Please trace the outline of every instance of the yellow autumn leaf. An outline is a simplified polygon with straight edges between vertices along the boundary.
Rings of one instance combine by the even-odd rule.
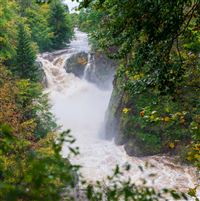
[[[154,120],[155,118],[154,114],[153,116],[152,114],[150,117],[150,120]]]
[[[135,80],[141,79],[139,78],[141,77],[137,74],[138,75],[134,75],[133,78]]]
[[[124,108],[123,111],[124,115],[125,114],[129,112],[129,109],[128,108]]]
[[[200,151],[200,144],[196,144],[193,148],[193,150]]]
[[[200,159],[200,155],[199,154],[195,154],[194,157],[194,158],[199,160]]]
[[[185,122],[184,118],[183,120],[182,118],[180,121],[181,124],[184,124]]]
[[[172,142],[170,143],[169,144],[169,148],[174,149],[175,148],[175,144]]]
[[[193,158],[190,156],[188,156],[187,159],[188,161],[192,161]]]
[[[142,78],[143,76],[144,78],[144,74],[142,73],[138,74],[133,75],[131,79],[134,80],[138,80]]]
[[[166,116],[167,117],[165,117],[162,119],[166,122],[169,122],[170,120],[170,118]]]

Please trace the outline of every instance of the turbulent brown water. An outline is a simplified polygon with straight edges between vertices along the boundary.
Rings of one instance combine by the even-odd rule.
[[[189,188],[193,188],[198,182],[196,172],[194,168],[177,164],[172,159],[165,156],[156,156],[143,158],[131,157],[127,155],[122,146],[117,146],[111,141],[103,140],[99,134],[99,131],[104,120],[104,116],[108,105],[111,94],[111,90],[101,90],[93,84],[88,82],[84,78],[82,79],[76,77],[72,74],[68,74],[63,67],[66,60],[74,54],[82,51],[89,52],[90,48],[88,43],[87,34],[76,30],[74,39],[66,50],[59,51],[52,53],[55,55],[51,62],[47,59],[50,53],[43,54],[38,57],[39,61],[41,61],[47,78],[49,97],[52,104],[52,111],[56,117],[59,124],[63,125],[63,129],[71,129],[71,132],[77,140],[76,144],[80,149],[80,155],[71,159],[73,163],[82,165],[81,172],[85,179],[91,181],[95,181],[99,179],[103,179],[108,175],[112,173],[112,171],[118,163],[121,168],[128,162],[132,167],[130,171],[124,175],[125,178],[129,177],[134,181],[139,183],[142,178],[146,179],[148,185],[153,186],[158,189],[166,187],[185,191]],[[68,155],[68,147],[66,144],[63,148],[63,156]],[[138,166],[142,166],[145,169],[142,173]],[[148,162],[148,167],[146,167],[146,162]]]

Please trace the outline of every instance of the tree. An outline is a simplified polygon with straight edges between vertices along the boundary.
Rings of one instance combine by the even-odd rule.
[[[142,72],[146,75],[143,81],[144,84],[150,87],[158,87],[160,91],[164,93],[173,92],[176,84],[180,81],[183,74],[182,71],[182,61],[179,52],[179,43],[180,37],[184,32],[191,20],[199,17],[198,13],[200,4],[199,0],[192,1],[188,0],[164,1],[150,0],[143,1],[137,0],[126,1],[114,0],[84,0],[81,5],[86,6],[90,3],[91,8],[105,13],[104,17],[101,18],[93,35],[95,37],[99,44],[111,57],[126,60],[126,66],[130,66],[136,72]],[[199,20],[196,23],[196,28],[198,28]]]
[[[68,13],[66,11],[66,7],[59,1],[61,0],[55,0],[54,2],[53,0],[50,6],[50,16],[49,23],[51,27],[54,34],[53,41],[53,48],[57,48],[61,47],[65,45],[66,42],[67,44],[72,36],[72,26],[70,21],[70,17]]]
[[[20,23],[18,26],[18,37],[16,51],[15,66],[13,70],[15,74],[21,78],[25,79],[29,79],[32,81],[37,81],[39,76],[39,69],[37,65],[35,63],[36,57],[36,53],[34,45],[31,40],[28,31],[28,26],[27,28],[24,24]]]
[[[27,8],[28,8],[32,6],[34,1],[30,0],[17,0],[19,7],[19,15],[23,17],[26,16],[26,12],[25,14]]]
[[[16,28],[15,24],[16,20],[16,16],[14,11],[13,9],[15,5],[15,4],[13,1],[11,2],[7,0],[0,0],[0,62],[4,62],[12,58],[15,53],[14,46],[15,48],[15,42]]]
[[[131,0],[127,1],[113,0],[83,0],[80,5],[87,7],[88,12],[81,13],[80,17],[84,17],[82,21],[82,26],[93,12],[99,13],[104,13],[93,26],[93,21],[88,21],[87,27],[93,27],[91,34],[92,38],[110,57],[120,59],[121,64],[117,72],[114,84],[114,90],[109,109],[109,115],[108,129],[106,133],[113,133],[109,130],[110,124],[119,125],[115,130],[120,132],[115,132],[116,140],[119,144],[125,143],[125,148],[129,154],[138,155],[146,155],[164,152],[178,153],[179,150],[187,153],[184,148],[194,141],[199,145],[200,127],[199,98],[200,91],[198,86],[200,85],[199,72],[199,24],[200,0],[179,0],[169,1],[165,0],[161,1],[153,0]],[[200,156],[196,154],[196,159]]]
[[[39,48],[40,52],[49,51],[50,48],[51,50],[52,43],[53,33],[50,26],[48,21],[50,13],[50,11],[49,4],[45,3],[47,4],[37,5],[39,4],[33,4],[32,7],[27,8],[25,13],[27,20],[27,22],[31,28],[31,37],[34,42],[36,42]]]

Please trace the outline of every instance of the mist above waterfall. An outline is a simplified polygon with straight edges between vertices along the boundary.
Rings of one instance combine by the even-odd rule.
[[[105,112],[110,96],[110,91],[102,91],[93,85],[84,80],[78,79],[80,78],[75,78],[70,84],[70,85],[67,89],[62,91],[62,95],[61,93],[55,91],[51,94],[51,98],[53,106],[53,113],[57,116],[59,121],[64,127],[66,129],[70,128],[72,131],[72,133],[78,132],[78,135],[82,133],[87,129],[88,132],[92,132],[91,138],[95,138],[100,126],[103,121]],[[84,134],[85,135],[88,133]],[[87,136],[82,136],[85,137]]]

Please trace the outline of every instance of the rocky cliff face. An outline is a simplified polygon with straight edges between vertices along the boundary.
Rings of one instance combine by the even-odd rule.
[[[99,87],[104,89],[111,88],[112,86],[112,82],[116,68],[117,68],[117,62],[110,59],[103,54],[99,52],[91,53],[88,54],[84,52],[80,52],[71,56],[66,62],[64,67],[67,73],[72,73],[78,77],[82,78],[83,77],[90,82],[94,83]]]
[[[174,97],[167,95],[161,95],[155,88],[148,88],[142,91],[135,93],[133,88],[130,87],[130,78],[132,83],[139,81],[134,77],[129,77],[126,75],[127,69],[125,68],[122,74],[120,68],[119,68],[113,83],[113,91],[106,116],[105,131],[107,139],[114,138],[116,143],[124,146],[126,151],[129,155],[140,156],[144,156],[167,153],[172,154],[184,154],[183,151],[186,153],[188,143],[190,145],[192,133],[190,129],[193,116],[188,111],[192,110],[196,103],[189,100],[195,100],[195,96],[193,95],[191,86],[185,87],[179,87],[179,91]],[[187,98],[189,95],[190,99]]]
[[[147,97],[144,96],[149,96],[149,94],[141,95],[130,95],[123,87],[123,85],[126,81],[125,77],[122,78],[116,77],[113,83],[113,90],[106,116],[105,127],[106,138],[109,139],[114,138],[117,145],[124,145],[126,151],[129,155],[140,156],[145,156],[157,154],[162,152],[161,141],[161,137],[160,133],[163,131],[161,129],[155,126],[149,126],[144,125],[140,115],[140,110],[142,102],[141,101]]]
[[[100,52],[94,52],[96,53],[91,53],[90,58],[90,65],[86,73],[86,79],[91,82],[96,83],[99,87],[104,89],[111,88],[112,86],[112,81],[114,77],[115,72],[118,65],[118,62],[110,59]]]

